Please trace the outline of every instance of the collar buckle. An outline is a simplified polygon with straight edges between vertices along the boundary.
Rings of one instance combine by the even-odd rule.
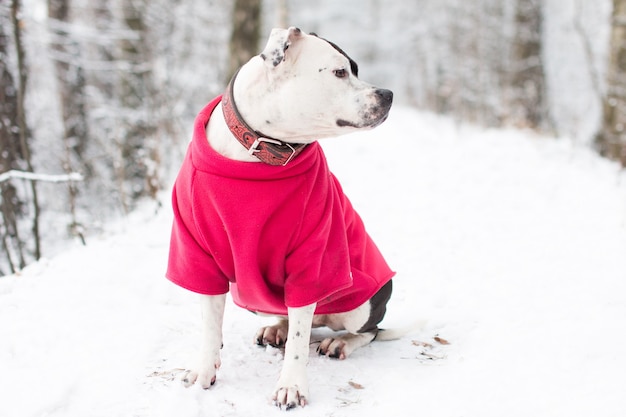
[[[249,155],[253,155],[257,153],[262,151],[259,149],[259,145],[264,142],[265,143],[270,143],[277,146],[284,146],[288,147],[291,153],[285,160],[282,165],[283,166],[287,165],[293,158],[296,154],[296,149],[287,142],[282,142],[278,140],[274,139],[266,138],[260,136],[256,138],[248,150]]]
[[[283,145],[283,143],[277,140],[263,137],[257,137],[254,141],[253,143],[248,150],[249,155],[253,155],[257,152],[261,151],[258,147],[262,142],[269,143],[277,145]]]
[[[273,144],[279,146],[284,146],[288,147],[291,153],[286,159],[282,165],[285,166],[293,159],[297,152],[295,148],[290,144],[286,142],[282,142],[278,140],[263,137],[259,137],[255,139],[255,140],[248,150],[249,155],[255,155],[255,153],[262,151],[257,147],[263,142]]]

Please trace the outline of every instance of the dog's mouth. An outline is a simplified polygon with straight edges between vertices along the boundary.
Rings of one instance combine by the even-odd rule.
[[[376,99],[376,103],[361,111],[359,115],[360,122],[356,123],[343,119],[337,119],[336,122],[337,126],[342,127],[349,127],[357,129],[371,129],[376,127],[383,123],[388,117],[393,99],[393,94],[390,90],[378,89],[374,92]]]
[[[388,112],[386,112],[380,117],[375,117],[360,123],[356,123],[352,122],[342,119],[337,119],[336,122],[337,126],[342,127],[349,127],[357,129],[372,129],[378,126],[384,122],[388,117]]]
[[[358,128],[362,126],[360,126],[354,123],[347,121],[343,119],[337,119],[336,122],[337,126],[342,127],[347,127]]]
[[[384,116],[378,119],[373,123],[367,126],[367,127],[372,128],[374,128],[378,126],[387,120],[389,113],[385,113]]]

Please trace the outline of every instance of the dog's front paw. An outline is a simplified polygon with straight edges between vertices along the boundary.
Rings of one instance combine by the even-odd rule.
[[[202,371],[190,370],[186,372],[182,378],[182,382],[185,387],[190,387],[196,383],[204,389],[208,389],[215,384],[216,380],[216,369],[208,369]]]
[[[185,387],[189,387],[195,384],[199,385],[204,389],[208,389],[215,384],[217,371],[221,365],[221,361],[218,353],[215,357],[214,361],[204,363],[196,369],[189,370],[182,376],[182,382]]]
[[[284,407],[288,410],[295,408],[299,405],[303,407],[308,403],[308,387],[306,381],[300,384],[292,384],[294,385],[283,384],[279,381],[273,397],[275,405],[282,409]]]

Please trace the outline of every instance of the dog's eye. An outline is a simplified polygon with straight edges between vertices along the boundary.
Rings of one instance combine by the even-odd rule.
[[[341,68],[333,71],[334,75],[338,78],[344,78],[348,76],[348,72],[345,68]]]

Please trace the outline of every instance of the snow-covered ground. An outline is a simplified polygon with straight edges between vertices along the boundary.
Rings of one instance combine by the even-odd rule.
[[[398,273],[386,323],[390,328],[419,319],[429,320],[424,330],[396,341],[372,343],[343,362],[317,356],[312,343],[309,369],[311,404],[292,413],[302,416],[575,416],[626,416],[626,263],[626,175],[590,151],[529,133],[461,127],[444,118],[396,107],[388,121],[375,131],[323,142],[331,165],[382,251]],[[223,364],[213,389],[183,388],[176,379],[194,358],[199,338],[199,308],[196,297],[164,280],[171,217],[168,204],[156,214],[153,206],[146,206],[121,224],[123,230],[31,266],[17,276],[0,278],[0,417],[172,416],[232,416],[275,415],[269,396],[283,360],[280,350],[255,347],[251,341],[258,326],[272,321],[228,305],[226,315]],[[326,332],[314,332],[314,340],[320,340]]]

